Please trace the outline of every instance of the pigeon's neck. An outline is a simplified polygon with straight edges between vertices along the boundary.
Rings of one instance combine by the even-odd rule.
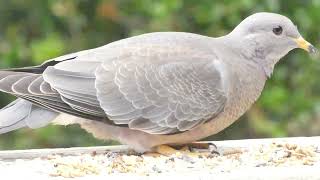
[[[265,73],[268,78],[270,78],[273,72],[275,64],[281,59],[279,58],[280,59],[272,58],[269,60],[264,59],[265,61],[266,62],[270,62],[268,63],[263,64],[265,65],[260,64],[262,68],[263,68]]]
[[[278,55],[280,54],[275,55],[270,52],[272,52],[270,48],[265,46],[258,42],[253,38],[249,37],[248,38],[236,37],[232,33],[228,35],[223,37],[222,36],[223,41],[229,44],[227,45],[233,49],[231,50],[243,57],[245,57],[243,59],[250,61],[252,61],[258,65],[264,72],[267,77],[269,77],[272,75],[275,64],[285,55]]]

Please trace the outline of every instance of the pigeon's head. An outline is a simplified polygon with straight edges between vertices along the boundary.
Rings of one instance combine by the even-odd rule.
[[[315,53],[318,50],[313,46],[302,37],[299,32],[296,25],[292,21],[286,17],[282,15],[271,13],[267,13],[263,12],[261,13],[257,13],[250,16],[243,20],[230,34],[235,39],[240,43],[242,47],[246,47],[244,52],[246,56],[257,61],[258,61],[264,65],[268,75],[270,75],[276,62],[290,51],[296,48],[301,48],[311,53]]]

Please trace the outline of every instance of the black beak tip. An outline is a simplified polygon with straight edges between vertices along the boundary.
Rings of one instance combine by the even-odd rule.
[[[317,54],[318,52],[318,51],[314,46],[310,45],[308,48],[309,53],[313,54]]]

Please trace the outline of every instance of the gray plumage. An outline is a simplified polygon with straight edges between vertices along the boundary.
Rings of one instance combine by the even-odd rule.
[[[1,111],[0,128],[0,133],[27,126],[33,128],[40,127],[52,122],[59,124],[79,123],[84,128],[99,138],[112,138],[128,144],[139,150],[146,150],[156,145],[170,143],[183,143],[193,141],[218,132],[239,118],[255,101],[259,96],[266,80],[271,74],[277,61],[291,50],[300,46],[297,41],[301,37],[297,29],[289,19],[280,15],[269,13],[257,13],[247,18],[228,35],[218,38],[213,38],[190,33],[176,32],[162,32],[145,34],[114,42],[101,47],[76,53],[50,60],[38,67],[7,70],[0,72],[0,90],[14,95],[21,98]],[[74,118],[68,122],[61,115]],[[277,34],[274,29],[281,27],[281,34]],[[20,111],[15,115],[11,114],[12,111]]]
[[[59,113],[36,106],[32,104],[32,103],[22,99],[17,99],[17,100],[11,103],[5,107],[0,111],[0,115],[1,119],[0,124],[0,134],[12,131],[20,128],[27,127],[35,129],[35,128],[39,128],[45,126],[50,122],[57,117]]]

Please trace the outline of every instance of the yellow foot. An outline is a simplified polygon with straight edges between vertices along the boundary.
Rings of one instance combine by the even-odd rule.
[[[187,149],[192,152],[195,151],[208,151],[212,152],[217,153],[217,147],[216,145],[212,143],[198,142],[192,142],[194,143],[189,143],[182,146],[183,149]]]
[[[196,157],[203,156],[207,156],[205,157],[215,154],[219,154],[215,145],[214,144],[197,142],[195,143],[191,143],[183,145],[176,145],[172,146],[166,145],[162,145],[156,146],[153,150],[153,152],[145,154],[145,155],[150,156],[154,156],[152,157],[164,155],[165,156],[169,156],[173,155],[182,154],[190,156],[198,156]]]
[[[167,145],[161,145],[154,147],[151,152],[147,152],[142,155],[146,156],[157,157],[161,156],[165,155],[163,156],[168,156],[173,155],[179,153],[179,150],[177,150]]]
[[[154,152],[155,152],[162,155],[168,156],[182,152],[180,151],[182,150],[177,150],[172,147],[171,147],[167,145],[160,145],[154,148]]]

